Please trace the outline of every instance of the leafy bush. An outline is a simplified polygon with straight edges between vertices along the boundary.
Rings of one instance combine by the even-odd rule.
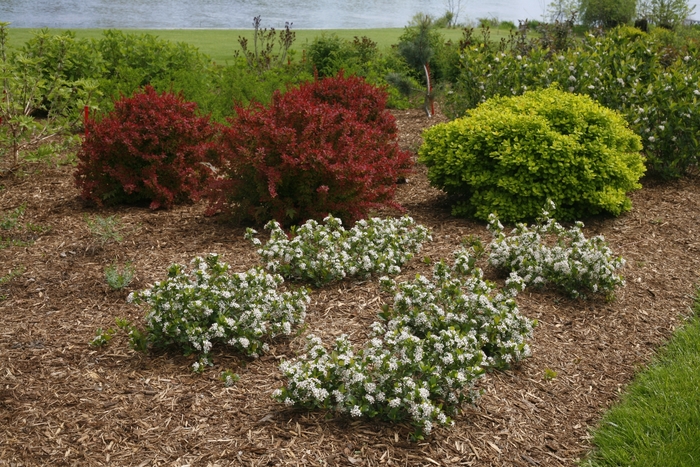
[[[134,333],[142,342],[132,342],[135,348],[177,346],[187,354],[195,353],[200,356],[193,366],[196,371],[201,370],[210,363],[210,352],[214,344],[224,344],[255,358],[268,349],[268,344],[264,340],[280,334],[290,335],[293,326],[303,323],[307,304],[309,300],[306,290],[279,293],[275,290],[284,282],[281,276],[268,274],[259,268],[250,270],[245,273],[230,274],[228,264],[220,262],[218,254],[211,254],[204,258],[198,257],[193,260],[194,269],[189,273],[183,265],[174,264],[169,267],[167,280],[156,282],[153,287],[129,295],[129,301],[139,304],[144,303],[149,309],[146,315],[146,333]]]
[[[553,51],[550,41],[513,35],[509,40],[498,43],[476,36],[468,29],[462,44],[458,77],[447,100],[446,110],[456,116],[494,96],[519,95],[529,90],[546,88],[556,83],[569,92],[588,95],[601,104],[622,113],[632,129],[641,136],[649,172],[667,178],[682,176],[698,164],[700,140],[694,136],[700,131],[699,84],[700,63],[697,59],[700,43],[695,36],[686,37],[685,28],[673,32],[658,28],[648,35],[635,28],[623,27],[608,31],[602,36],[589,34],[581,40],[570,42],[571,48]]]
[[[413,218],[389,219],[371,218],[367,220],[361,220],[349,231],[344,229],[340,220],[329,215],[321,226],[312,218],[296,230],[293,226],[289,237],[275,220],[270,222],[264,227],[271,230],[270,239],[257,253],[263,258],[266,269],[279,273],[285,278],[308,281],[318,286],[352,276],[369,277],[372,273],[387,274],[396,274],[400,272],[400,267],[412,258],[420,249],[424,241],[430,237],[427,229],[420,225],[414,227]],[[246,238],[251,239],[255,245],[261,245],[260,241],[253,238],[255,231],[249,228],[246,233]]]
[[[591,26],[595,25],[609,28],[630,23],[634,17],[637,3],[637,0],[580,0],[581,19],[583,23]]]
[[[50,36],[45,29],[35,35],[25,46],[18,50],[10,47],[8,23],[0,22],[0,75],[2,75],[0,107],[0,162],[7,162],[11,169],[18,166],[20,153],[38,145],[52,135],[65,134],[76,129],[80,122],[80,113],[85,105],[89,105],[96,92],[97,82],[86,79],[79,79],[72,71],[82,50],[77,48],[71,35]]]
[[[489,217],[489,228],[494,238],[490,245],[489,263],[497,268],[516,273],[529,285],[541,286],[551,283],[561,288],[572,297],[585,297],[587,293],[605,293],[610,297],[616,288],[625,284],[624,280],[616,271],[624,266],[625,262],[621,257],[614,257],[605,240],[601,235],[587,240],[582,232],[583,223],[578,222],[568,231],[550,217],[548,212],[545,208],[536,224],[530,227],[519,223],[509,236],[504,235],[504,228],[495,215]],[[554,210],[554,204],[550,202],[548,209]],[[549,247],[548,240],[554,244]]]
[[[251,221],[261,224],[273,219],[284,225],[299,223],[311,218],[321,219],[331,214],[351,223],[367,215],[370,209],[382,206],[398,206],[393,200],[396,179],[408,173],[411,163],[410,155],[398,148],[396,122],[385,108],[386,94],[380,89],[370,85],[360,78],[339,76],[304,84],[283,94],[276,93],[269,107],[254,104],[249,108],[238,107],[229,127],[223,130],[221,172],[209,194],[211,201],[209,213],[224,212],[239,221]]]
[[[86,136],[78,156],[79,160],[75,180],[83,198],[99,205],[149,200],[151,209],[167,208],[177,203],[198,200],[212,171],[206,163],[213,149],[212,139],[216,131],[207,118],[198,116],[196,104],[184,101],[182,97],[171,93],[159,94],[148,85],[144,90],[115,103],[115,109],[101,120],[86,122]]]
[[[173,43],[149,34],[140,34],[126,33],[116,30],[106,30],[100,39],[95,42],[95,47],[104,62],[104,74],[100,82],[100,88],[105,98],[100,107],[105,110],[111,110],[113,102],[124,96],[129,96],[148,85],[161,92],[181,92],[185,99],[201,103],[208,101],[212,86],[211,60],[192,45],[183,42]]]
[[[370,339],[365,346],[357,351],[345,336],[341,336],[330,351],[325,349],[319,337],[309,336],[307,352],[296,360],[282,363],[281,368],[287,379],[286,387],[276,391],[274,397],[285,404],[332,410],[355,417],[378,417],[392,421],[410,419],[416,428],[416,438],[430,433],[434,424],[451,424],[450,415],[458,411],[462,401],[474,399],[473,384],[486,368],[505,367],[529,355],[529,347],[525,340],[531,335],[533,323],[519,314],[514,298],[522,286],[522,281],[515,277],[508,281],[502,293],[495,293],[493,287],[482,279],[482,272],[474,266],[475,258],[463,250],[455,253],[456,260],[452,269],[441,261],[435,268],[434,283],[420,275],[412,282],[397,283],[387,278],[380,280],[386,291],[394,294],[393,304],[384,306],[380,316],[386,323],[373,323]]]
[[[548,198],[556,203],[558,218],[579,218],[604,212],[617,215],[630,209],[631,203],[625,193],[642,186],[637,182],[644,172],[640,140],[627,126],[620,115],[597,104],[587,97],[552,89],[528,92],[521,96],[491,99],[460,119],[432,127],[424,133],[424,143],[419,152],[419,160],[427,165],[429,179],[433,185],[445,190],[454,200],[453,215],[471,215],[486,220],[492,212],[507,221],[535,218]]]

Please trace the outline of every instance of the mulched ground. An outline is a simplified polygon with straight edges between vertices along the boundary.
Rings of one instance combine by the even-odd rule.
[[[22,222],[50,228],[46,233],[23,229],[20,240],[34,243],[0,249],[0,276],[24,267],[23,273],[0,288],[0,466],[69,465],[151,466],[378,465],[571,466],[590,449],[589,430],[655,351],[688,314],[700,270],[698,227],[700,192],[696,176],[665,184],[647,180],[644,189],[632,194],[634,210],[620,218],[588,220],[586,235],[603,234],[614,251],[628,260],[624,273],[628,283],[609,304],[603,300],[573,301],[553,291],[526,291],[517,299],[522,313],[539,321],[532,340],[533,357],[508,371],[489,374],[478,383],[483,395],[474,406],[466,406],[452,429],[437,429],[425,442],[409,443],[410,427],[289,409],[272,401],[269,394],[283,383],[277,365],[303,349],[305,335],[312,332],[327,339],[344,332],[361,341],[379,309],[380,297],[375,282],[347,282],[313,291],[304,334],[272,345],[270,353],[255,361],[220,350],[214,353],[215,367],[200,376],[190,373],[192,360],[175,354],[142,355],[129,349],[122,335],[100,350],[87,346],[98,327],[114,327],[115,316],[140,322],[144,311],[126,302],[127,293],[164,278],[166,266],[174,262],[187,263],[195,256],[218,251],[236,272],[246,270],[258,262],[253,249],[243,238],[243,231],[204,217],[202,204],[155,212],[132,206],[98,211],[82,206],[72,182],[72,168],[38,165],[0,181],[0,212],[4,215],[26,202]],[[489,241],[484,223],[452,218],[442,194],[428,185],[423,167],[399,189],[399,200],[416,220],[432,229],[434,241],[425,245],[419,257],[449,258],[464,236],[472,234]],[[83,217],[96,214],[120,216],[124,241],[102,245],[91,234]],[[420,129],[442,119],[429,120],[418,111],[396,112],[403,147],[415,150],[420,143]],[[113,291],[106,285],[103,269],[114,262],[133,261],[138,277],[126,291]],[[416,259],[401,273],[403,278],[430,273],[427,266]],[[217,376],[229,368],[242,378],[228,389]],[[556,379],[545,379],[545,370],[556,371]]]

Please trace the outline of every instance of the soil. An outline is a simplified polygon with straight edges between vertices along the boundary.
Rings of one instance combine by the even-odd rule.
[[[465,406],[452,428],[437,428],[425,442],[410,442],[411,426],[331,416],[327,413],[292,409],[274,402],[269,395],[283,384],[278,365],[303,350],[305,335],[312,332],[327,339],[344,332],[361,341],[379,309],[379,293],[375,281],[347,281],[313,291],[305,328],[301,335],[271,343],[271,352],[258,359],[245,358],[220,348],[213,353],[215,366],[201,375],[191,373],[192,358],[173,353],[143,354],[128,349],[126,338],[120,334],[102,349],[88,346],[98,328],[114,327],[115,316],[141,322],[145,310],[126,302],[127,294],[163,278],[169,263],[188,263],[193,257],[216,251],[237,271],[245,271],[259,262],[252,246],[243,239],[244,228],[234,228],[204,214],[203,203],[158,212],[135,206],[96,210],[83,205],[74,186],[71,165],[34,164],[0,180],[0,212],[4,216],[25,203],[27,208],[19,223],[35,226],[13,231],[15,245],[0,249],[0,278],[14,270],[22,273],[0,286],[0,466],[69,465],[151,466],[374,465],[572,466],[590,450],[590,430],[672,331],[688,317],[700,269],[700,243],[695,237],[700,211],[699,178],[689,177],[669,184],[646,180],[643,189],[631,194],[634,209],[622,217],[587,220],[585,234],[603,234],[615,252],[628,260],[623,273],[628,281],[611,303],[601,299],[573,301],[555,291],[527,290],[517,298],[521,313],[539,322],[531,342],[533,355],[508,371],[487,374],[477,385],[483,393],[474,406]],[[484,223],[451,217],[444,195],[428,185],[425,168],[421,166],[398,190],[398,200],[416,220],[432,229],[434,240],[401,273],[403,280],[430,270],[419,258],[449,258],[467,234],[490,240]],[[402,146],[414,151],[419,145],[421,129],[445,118],[428,119],[419,111],[396,111]],[[90,232],[84,216],[119,216],[123,241],[102,243]],[[136,271],[135,281],[124,290],[112,291],[105,282],[104,267],[132,261]],[[241,376],[233,386],[226,388],[218,376],[226,368]]]

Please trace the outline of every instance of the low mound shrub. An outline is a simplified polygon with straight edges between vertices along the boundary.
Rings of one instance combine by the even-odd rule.
[[[297,224],[309,219],[322,219],[330,214],[350,224],[366,216],[370,209],[385,206],[399,207],[393,200],[397,179],[407,174],[411,166],[410,154],[399,149],[397,142],[397,128],[393,116],[385,109],[386,92],[357,77],[346,77],[342,75],[306,83],[283,94],[276,93],[268,107],[256,104],[246,108],[239,107],[222,135],[220,171],[211,188],[209,213],[223,212],[236,221],[263,224],[273,218],[283,225]]]
[[[252,229],[247,229],[246,238],[252,241],[255,246],[262,246],[257,251],[265,264],[267,270],[281,274],[285,278],[311,282],[314,286],[319,286],[348,277],[358,277],[367,278],[374,274],[399,274],[401,266],[410,260],[421,248],[424,240],[432,240],[428,229],[421,225],[416,225],[411,217],[405,216],[399,219],[388,219],[374,218],[359,220],[351,230],[344,229],[340,220],[329,215],[321,225],[312,218],[298,228],[292,227],[289,236],[276,221],[270,221],[264,228],[271,230],[270,240],[264,245],[253,236],[257,233]]]
[[[281,369],[287,380],[285,386],[274,393],[273,397],[286,405],[323,409],[355,417],[376,417],[391,421],[409,420],[416,428],[415,437],[419,438],[430,433],[434,425],[448,425],[452,423],[450,416],[460,411],[461,402],[475,400],[474,382],[488,369],[507,367],[530,355],[528,341],[535,323],[519,314],[515,298],[525,284],[514,274],[500,291],[484,280],[482,271],[474,265],[477,258],[464,249],[455,253],[455,261],[452,267],[443,262],[436,264],[433,281],[418,274],[413,281],[398,283],[385,277],[380,280],[386,292],[393,294],[393,303],[384,305],[379,317],[384,321],[373,323],[367,344],[359,348],[352,345],[347,336],[339,337],[331,349],[325,348],[320,338],[309,336],[307,352],[294,360],[282,362]]]
[[[145,351],[149,349],[173,347],[182,350],[186,355],[195,354],[199,358],[193,365],[194,371],[203,371],[211,362],[211,351],[214,345],[224,345],[252,357],[257,357],[268,350],[268,341],[278,335],[290,335],[295,326],[303,324],[309,299],[306,289],[279,293],[277,289],[284,281],[281,276],[269,274],[259,268],[254,268],[244,273],[230,273],[228,264],[220,261],[218,254],[209,254],[206,258],[198,257],[193,260],[193,267],[189,272],[184,265],[174,264],[169,267],[167,279],[155,283],[152,287],[130,294],[127,301],[145,305],[148,310],[145,318],[146,330],[142,331],[126,320],[118,320],[117,324],[129,333],[130,345],[137,350]],[[98,331],[98,335],[93,341],[93,345],[104,345],[114,331]]]
[[[619,114],[596,103],[589,97],[567,93],[554,88],[531,92],[515,97],[499,97],[488,100],[462,118],[430,128],[424,134],[424,143],[419,152],[419,161],[426,164],[431,184],[446,191],[453,199],[453,215],[474,217],[485,220],[494,212],[502,221],[513,221],[535,218],[548,199],[557,205],[556,217],[560,219],[580,218],[601,213],[617,215],[630,209],[631,203],[625,193],[641,187],[638,181],[645,171],[640,138],[632,132]]]
[[[554,210],[555,206],[550,202],[535,225],[530,226],[520,223],[507,236],[504,232],[504,228],[495,215],[490,215],[488,228],[494,237],[489,246],[489,263],[499,269],[518,274],[527,285],[542,286],[549,284],[555,285],[574,298],[586,298],[589,294],[604,293],[608,299],[612,298],[616,288],[624,286],[625,282],[623,278],[617,271],[624,266],[625,260],[621,257],[615,257],[601,234],[587,240],[582,231],[583,222],[576,222],[574,226],[567,230],[549,216],[549,212]]]
[[[168,208],[177,203],[199,200],[212,171],[207,163],[213,153],[216,128],[210,124],[208,118],[198,115],[196,104],[185,101],[181,96],[166,92],[159,95],[151,86],[146,86],[143,90],[116,102],[114,110],[100,120],[89,120],[85,122],[86,135],[78,155],[79,161],[75,175],[76,186],[81,190],[82,198],[100,205],[149,201],[151,209]]]

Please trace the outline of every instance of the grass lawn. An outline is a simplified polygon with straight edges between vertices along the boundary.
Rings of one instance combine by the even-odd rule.
[[[215,62],[224,63],[232,58],[235,51],[240,49],[237,38],[243,36],[252,40],[254,30],[192,29],[164,30],[142,30],[123,30],[124,32],[143,33],[148,33],[173,42],[186,42],[192,44],[211,57]],[[300,53],[314,38],[322,34],[335,34],[340,37],[351,40],[356,36],[366,36],[377,43],[380,50],[397,43],[400,36],[403,32],[404,28],[385,28],[381,29],[344,29],[322,30],[296,30],[296,40],[292,48]],[[25,28],[10,28],[10,42],[15,45],[25,43],[38,30]],[[78,38],[98,38],[102,36],[103,29],[72,29]],[[439,29],[445,40],[458,41],[462,36],[462,29]],[[508,37],[508,31],[504,29],[491,29],[491,40],[498,41],[502,37]],[[65,29],[49,29],[50,33],[56,34],[65,31]]]
[[[606,414],[594,434],[593,442],[597,449],[585,465],[592,467],[613,466],[675,467],[700,465],[700,374],[700,295],[697,296],[694,307],[695,315],[669,342],[659,353],[652,365],[637,376],[620,403]]]

